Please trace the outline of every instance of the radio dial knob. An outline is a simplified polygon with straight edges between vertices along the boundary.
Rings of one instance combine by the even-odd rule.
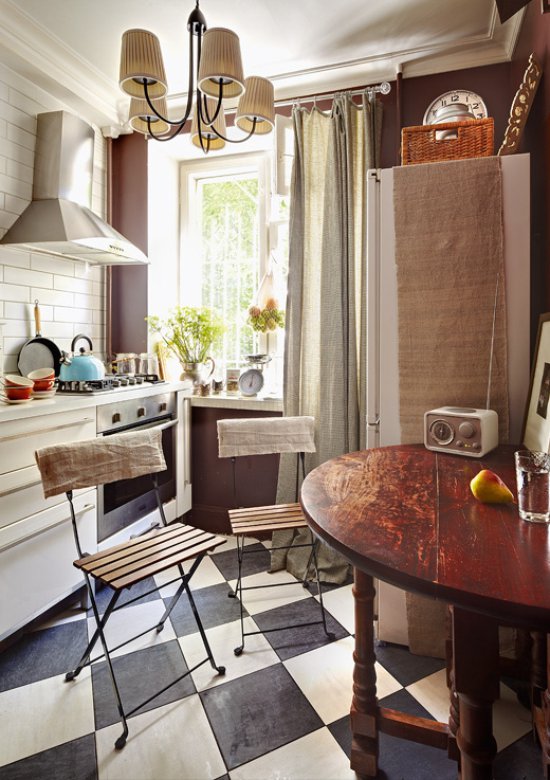
[[[467,439],[472,438],[475,432],[474,426],[469,421],[463,421],[459,426],[459,431],[462,436]]]
[[[112,423],[116,423],[121,421],[121,416],[120,412],[114,412],[112,415]]]
[[[142,417],[146,415],[146,408],[142,406],[137,409],[137,417]]]

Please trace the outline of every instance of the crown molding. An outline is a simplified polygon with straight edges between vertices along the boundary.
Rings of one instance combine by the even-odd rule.
[[[128,100],[123,97],[117,84],[37,23],[11,0],[0,0],[0,61],[47,92],[55,96],[112,137],[129,131],[126,120]],[[495,7],[486,33],[461,39],[451,44],[429,44],[413,49],[395,51],[376,56],[270,76],[274,84],[276,100],[295,98],[301,95],[329,92],[394,79],[399,70],[405,78],[507,62],[511,60],[520,30],[525,8],[501,26]],[[169,108],[174,111],[186,101],[186,94],[168,95]]]
[[[89,121],[100,127],[121,125],[120,106],[118,85],[112,83],[96,68],[39,25],[10,0],[0,0],[0,60],[11,69],[76,110]]]

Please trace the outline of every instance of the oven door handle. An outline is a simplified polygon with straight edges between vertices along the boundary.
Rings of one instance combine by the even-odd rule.
[[[162,431],[167,430],[174,427],[179,423],[177,418],[164,423],[157,423],[153,421],[146,423],[142,425],[134,426],[121,432],[122,434],[127,433],[134,433],[139,430],[153,429]]]

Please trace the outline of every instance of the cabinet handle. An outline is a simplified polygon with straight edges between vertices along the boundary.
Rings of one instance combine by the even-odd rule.
[[[67,516],[54,520],[31,533],[9,542],[3,545],[0,545],[0,552],[1,552],[31,539],[63,523],[71,522],[71,518],[69,514]],[[95,509],[96,505],[92,503],[84,505],[81,509],[75,511],[75,517],[77,518],[83,514],[93,509]]]
[[[16,434],[0,437],[0,443],[1,443],[22,438],[24,436],[31,434],[35,435],[52,432],[81,425],[88,422],[95,422],[95,419],[86,417],[79,420],[54,426]]]
[[[41,479],[31,482],[0,492],[0,498],[4,497],[6,496],[28,488],[36,486],[41,484]]]

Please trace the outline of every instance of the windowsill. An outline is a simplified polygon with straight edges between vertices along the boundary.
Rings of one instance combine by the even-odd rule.
[[[207,396],[196,396],[194,394],[191,398],[191,405],[199,407],[212,407],[248,410],[274,411],[283,412],[283,401],[281,397],[265,396],[246,397],[239,395],[229,395],[225,393],[220,394]]]

